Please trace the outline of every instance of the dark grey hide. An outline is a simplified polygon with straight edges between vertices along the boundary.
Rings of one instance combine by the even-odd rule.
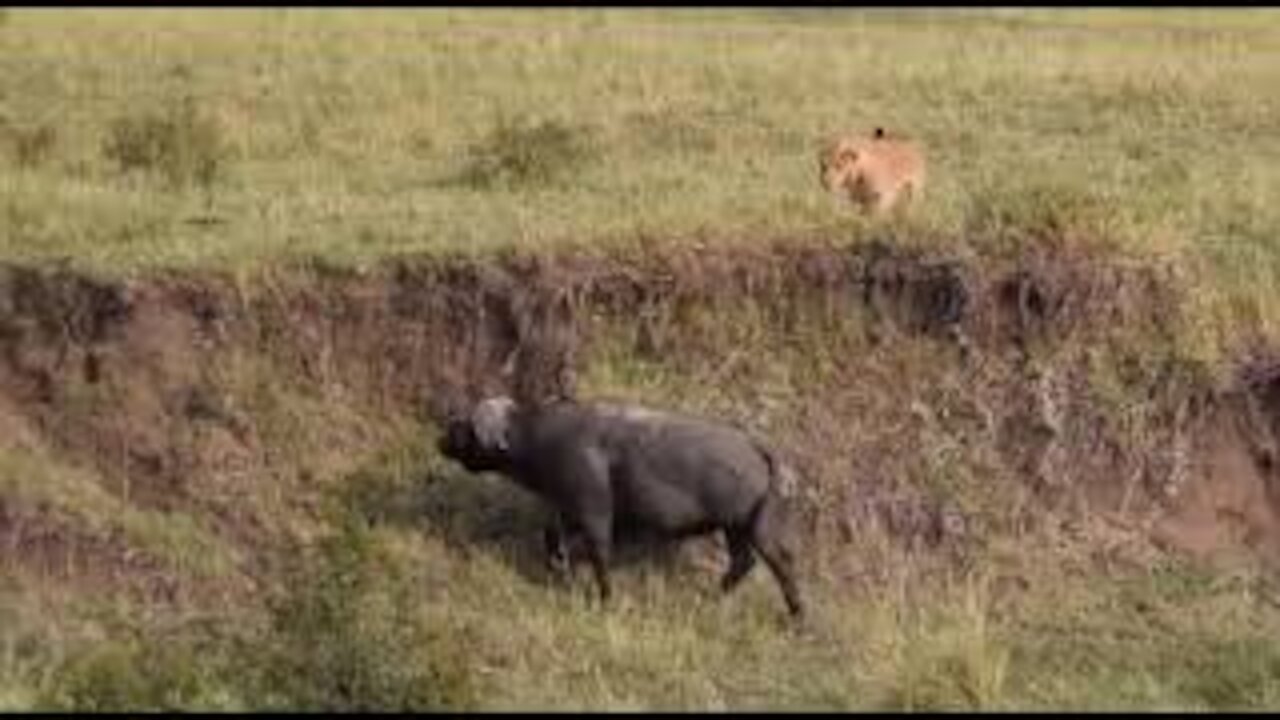
[[[720,584],[725,593],[731,590],[752,570],[758,553],[775,576],[792,616],[804,612],[795,579],[793,553],[783,538],[785,525],[779,491],[783,469],[766,448],[738,429],[695,418],[628,405],[563,401],[529,408],[518,407],[509,397],[494,397],[478,403],[469,417],[448,422],[439,450],[472,472],[499,472],[540,496],[558,512],[558,525],[548,529],[545,538],[550,556],[565,561],[562,529],[584,539],[602,599],[610,598],[608,568],[614,531],[641,531],[672,539],[721,530],[726,535],[730,564]]]

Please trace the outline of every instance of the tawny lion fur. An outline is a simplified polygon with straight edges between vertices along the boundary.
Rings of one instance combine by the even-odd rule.
[[[823,146],[819,159],[821,183],[830,192],[842,191],[865,212],[884,213],[904,202],[918,198],[923,192],[926,176],[925,158],[920,143],[886,134],[882,128],[877,128],[870,136],[846,134],[830,138]]]

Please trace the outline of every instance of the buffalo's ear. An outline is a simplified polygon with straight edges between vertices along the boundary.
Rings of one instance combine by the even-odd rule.
[[[510,434],[511,416],[514,410],[514,400],[503,396],[485,400],[477,406],[472,418],[473,429],[481,446],[488,450],[507,452],[510,448]]]

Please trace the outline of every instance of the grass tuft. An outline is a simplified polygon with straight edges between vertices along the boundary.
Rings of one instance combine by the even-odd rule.
[[[186,98],[157,112],[147,112],[118,118],[110,125],[103,149],[104,155],[124,171],[139,170],[157,174],[176,187],[193,185],[207,190],[225,174],[229,156],[228,148],[218,124],[199,110],[193,98]]]
[[[589,163],[599,160],[600,152],[588,127],[551,120],[536,122],[525,119],[514,121],[503,119],[484,139],[469,148],[469,163],[462,175],[462,183],[476,189],[506,189],[564,183]]]

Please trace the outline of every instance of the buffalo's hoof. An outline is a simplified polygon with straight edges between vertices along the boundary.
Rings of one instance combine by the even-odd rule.
[[[558,580],[563,581],[567,581],[571,575],[571,567],[569,559],[566,555],[548,557],[546,566],[549,574]]]

